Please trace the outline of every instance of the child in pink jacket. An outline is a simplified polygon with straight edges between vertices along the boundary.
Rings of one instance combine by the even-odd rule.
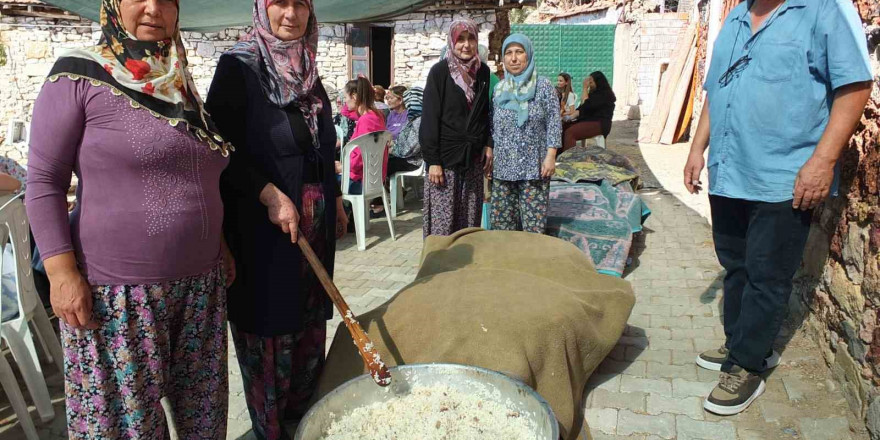
[[[362,77],[348,82],[345,87],[345,102],[340,111],[342,115],[356,122],[355,130],[353,134],[352,139],[368,133],[386,131],[386,126],[384,116],[375,106],[373,98],[373,87],[366,78]],[[363,159],[359,148],[354,148],[351,153],[350,177],[351,181],[349,192],[357,193],[356,188],[362,188],[363,172]],[[386,147],[383,162],[383,176],[387,174],[388,150]]]

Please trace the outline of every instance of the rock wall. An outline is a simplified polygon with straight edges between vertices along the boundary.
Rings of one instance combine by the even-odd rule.
[[[637,80],[638,84],[638,96],[641,102],[641,112],[643,116],[650,113],[659,92],[661,63],[670,62],[681,32],[688,22],[676,13],[649,13],[643,15],[636,23],[634,28],[638,33],[638,38],[632,40],[638,42],[638,47],[635,53],[638,58]]]
[[[819,343],[825,360],[843,389],[851,409],[859,416],[865,418],[872,440],[880,440],[880,49],[872,55],[875,80],[872,99],[841,161],[842,178],[840,196],[820,209],[816,214],[802,268],[796,278],[792,306],[796,318],[805,320],[804,327]],[[877,19],[866,6],[868,2],[863,2],[861,12],[866,23]]]

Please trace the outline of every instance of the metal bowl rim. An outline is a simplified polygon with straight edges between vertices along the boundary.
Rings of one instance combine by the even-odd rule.
[[[470,370],[501,378],[512,382],[518,387],[525,390],[527,394],[536,399],[540,405],[552,419],[551,423],[551,438],[555,439],[559,438],[559,423],[554,411],[547,401],[531,387],[520,380],[497,371],[481,367],[462,364],[448,363],[424,363],[422,364],[407,364],[390,367],[389,371],[405,370],[409,369],[433,367],[442,367],[457,370]],[[319,407],[322,402],[338,394],[356,382],[365,378],[373,380],[370,374],[366,373],[349,380],[345,382],[326,395],[315,403],[304,416],[295,433],[295,438],[300,438],[306,425],[302,421],[308,420]]]

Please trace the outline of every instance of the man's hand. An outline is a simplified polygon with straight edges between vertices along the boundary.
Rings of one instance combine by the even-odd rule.
[[[689,154],[684,171],[684,184],[690,194],[698,194],[702,189],[702,182],[700,182],[700,176],[705,165],[705,160],[702,153],[698,151],[693,151]]]
[[[793,208],[806,211],[815,208],[828,197],[834,176],[834,168],[835,162],[823,161],[813,157],[802,167],[798,174],[795,182],[794,191]]]

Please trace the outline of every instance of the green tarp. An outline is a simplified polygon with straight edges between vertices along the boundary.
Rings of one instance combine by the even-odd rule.
[[[197,30],[214,29],[251,24],[253,0],[181,0],[181,24],[185,30]],[[327,23],[335,22],[339,23],[364,21],[407,12],[433,2],[422,0],[314,0],[317,16],[320,22]],[[97,21],[100,0],[44,0],[45,2],[68,11],[74,14]]]

